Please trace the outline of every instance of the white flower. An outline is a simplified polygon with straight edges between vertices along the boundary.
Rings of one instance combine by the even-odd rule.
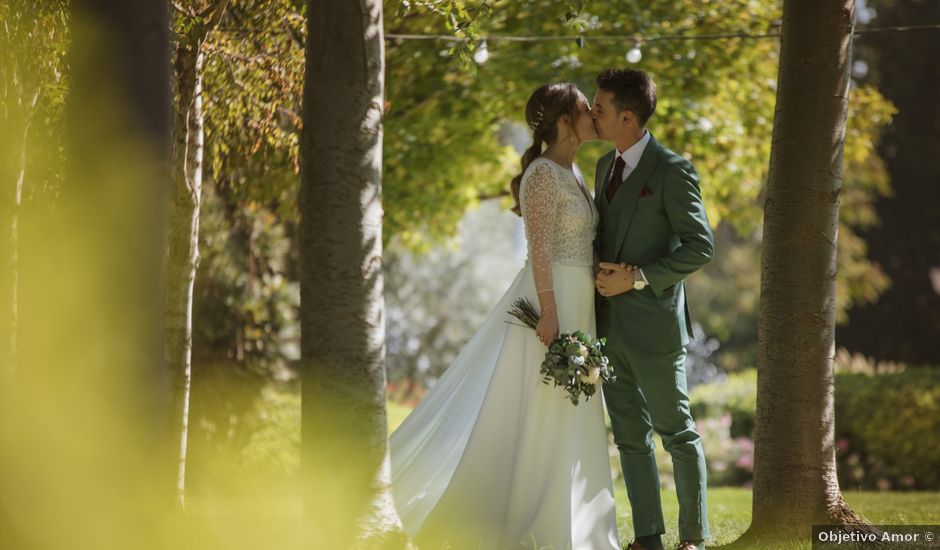
[[[581,375],[580,380],[585,383],[590,384],[595,384],[599,381],[600,375],[600,367],[594,367],[590,369],[589,368],[589,372],[583,375]]]
[[[572,359],[573,363],[578,366],[584,365],[585,361],[585,357],[578,355],[577,356],[573,356]]]

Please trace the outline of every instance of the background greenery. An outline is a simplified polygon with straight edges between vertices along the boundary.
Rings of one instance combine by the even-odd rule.
[[[449,33],[480,38],[497,34],[586,35],[583,47],[573,40],[524,43],[488,40],[486,62],[467,65],[457,42],[388,40],[384,158],[385,252],[389,377],[391,381],[390,425],[396,425],[422,393],[446,367],[504,289],[503,282],[519,264],[518,222],[504,218],[508,180],[518,171],[519,124],[528,93],[545,81],[572,80],[591,98],[594,76],[604,67],[625,65],[624,52],[637,45],[643,53],[638,66],[652,73],[659,86],[659,106],[650,128],[659,140],[694,162],[702,176],[704,198],[718,238],[718,259],[688,280],[692,311],[698,325],[692,360],[703,366],[692,400],[707,443],[713,485],[742,485],[750,479],[762,198],[774,111],[778,46],[777,40],[653,40],[655,36],[775,32],[779,27],[779,0],[731,0],[719,3],[691,0],[584,4],[555,0],[496,1],[476,18],[473,3],[386,2],[386,33]],[[242,490],[222,484],[223,473],[254,472],[267,477],[273,491],[289,492],[298,464],[299,397],[296,385],[298,280],[296,198],[305,12],[298,0],[232,0],[223,22],[208,38],[205,79],[207,166],[194,303],[192,429],[190,487],[194,493]],[[917,123],[931,120],[929,103],[901,112],[882,92],[909,104],[932,85],[909,75],[932,75],[931,49],[907,37],[875,40],[867,34],[858,41],[857,55],[870,70],[855,70],[847,132],[837,275],[837,307],[842,323],[880,304],[856,345],[925,358],[901,370],[870,362],[841,358],[836,386],[838,456],[843,487],[883,490],[937,489],[940,468],[930,450],[937,434],[937,355],[916,351],[933,338],[936,293],[924,275],[937,230],[912,211],[929,204],[937,136]],[[0,3],[0,48],[5,129],[29,127],[26,133],[1,132],[3,166],[25,169],[22,205],[61,192],[61,122],[70,77],[64,56],[69,44],[66,2],[42,2],[31,16]],[[931,18],[912,3],[878,0],[859,5],[871,23],[910,23]],[[890,207],[891,220],[914,220],[878,239],[882,208],[896,192],[904,199]],[[594,161],[607,146],[590,143],[577,159],[593,185]],[[879,338],[898,324],[920,344],[898,335]],[[883,259],[874,260],[867,244],[878,241]],[[623,36],[616,43],[590,39],[597,35]],[[891,184],[886,163],[903,175]],[[3,186],[3,201],[14,202],[10,186]],[[877,302],[888,288],[899,298]],[[458,29],[453,21],[470,19],[472,26]],[[667,481],[669,459],[659,456]],[[885,133],[892,147],[877,146]]]
[[[408,9],[387,1],[387,34],[454,32],[464,35],[588,33],[584,48],[574,41],[527,43],[488,41],[486,63],[467,65],[456,42],[389,40],[384,154],[385,258],[391,424],[421,397],[484,318],[521,261],[517,223],[498,213],[507,207],[506,185],[517,169],[522,107],[530,91],[545,81],[570,80],[592,96],[594,75],[603,67],[625,65],[624,52],[635,44],[630,37],[731,32],[772,33],[779,25],[779,2],[766,0],[733,1],[720,4],[655,1],[625,12],[614,4],[589,3],[579,14],[566,16],[566,1],[493,2],[492,12],[476,19],[470,32],[454,28],[451,13],[472,8],[459,2],[415,3]],[[267,0],[264,11],[236,1],[230,18],[211,37],[206,81],[208,142],[212,168],[204,199],[203,259],[196,285],[194,391],[197,416],[192,456],[202,467],[193,471],[193,487],[209,487],[224,445],[234,445],[240,460],[226,468],[270,468],[273,477],[289,476],[294,466],[287,453],[299,440],[299,429],[267,426],[257,418],[294,418],[297,396],[288,389],[295,374],[297,282],[296,207],[290,185],[296,176],[298,89],[302,63],[302,8],[288,0]],[[697,383],[711,381],[693,396],[702,430],[706,435],[714,485],[749,483],[753,411],[762,196],[773,116],[778,42],[774,40],[641,41],[642,68],[652,73],[659,86],[659,106],[650,128],[661,141],[692,160],[702,174],[703,191],[718,240],[718,259],[687,281],[697,336],[691,352]],[[840,228],[837,291],[839,321],[846,322],[852,309],[875,302],[890,284],[881,265],[870,260],[862,234],[879,226],[875,202],[893,192],[876,143],[897,110],[857,71],[850,102]],[[848,487],[922,489],[934,483],[907,465],[886,464],[858,429],[841,439],[853,445],[838,457]],[[594,143],[583,148],[577,160],[592,184],[593,162],[606,146]],[[197,381],[233,379],[243,405]],[[590,35],[624,35],[623,42],[591,41]],[[853,410],[840,407],[840,425],[848,427]],[[659,461],[668,484],[670,463],[663,454]],[[265,28],[264,34],[243,32],[248,27]]]
[[[845,490],[900,491],[940,491],[940,457],[931,443],[940,429],[940,369],[915,368],[895,363],[876,363],[843,351],[837,355],[836,394],[836,446],[840,484]],[[206,404],[193,412],[200,420],[194,431],[192,455],[197,472],[193,491],[210,493],[223,485],[222,481],[242,470],[268,479],[272,493],[288,494],[298,471],[300,397],[297,383],[270,384],[262,379],[231,379],[231,370],[221,365],[215,369],[216,375],[197,382],[193,390],[194,402]],[[698,385],[691,393],[693,416],[704,439],[710,487],[732,486],[749,487],[753,468],[753,437],[756,396],[756,370],[750,369],[732,374],[724,381]],[[388,428],[389,434],[405,420],[420,396],[407,403],[388,401]],[[656,455],[664,488],[674,488],[671,460],[656,435]],[[609,451],[614,478],[620,483],[620,467],[608,420]],[[211,459],[212,457],[235,456],[234,464]]]

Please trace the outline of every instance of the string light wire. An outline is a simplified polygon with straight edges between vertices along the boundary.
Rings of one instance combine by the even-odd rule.
[[[780,32],[753,33],[741,32],[734,33],[720,33],[696,35],[688,34],[655,35],[645,36],[639,33],[619,35],[588,35],[530,36],[508,35],[482,35],[478,40],[486,40],[490,42],[533,42],[576,41],[581,37],[588,41],[607,42],[641,42],[645,43],[661,41],[700,41],[738,39],[742,40],[780,38]],[[385,39],[390,40],[415,40],[457,42],[468,42],[471,38],[439,34],[386,34]],[[940,30],[940,24],[930,25],[900,26],[860,28],[854,29],[853,36],[884,32],[905,32],[927,30]]]

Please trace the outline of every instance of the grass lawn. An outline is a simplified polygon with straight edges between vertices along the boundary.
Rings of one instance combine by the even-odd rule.
[[[181,533],[174,547],[207,550],[299,549],[297,523],[300,519],[301,501],[299,497],[273,498],[230,498],[194,497],[189,500],[187,516],[178,527],[189,534]],[[917,525],[940,525],[940,492],[849,492],[844,496],[851,507],[874,524]],[[709,517],[712,534],[709,549],[733,542],[748,528],[751,514],[751,490],[743,488],[714,488],[709,490]],[[625,545],[633,539],[629,507],[622,481],[614,484],[621,544]],[[667,549],[673,549],[678,543],[676,532],[678,513],[674,492],[666,490],[662,495],[667,532],[664,542]],[[783,546],[761,546],[761,550],[811,549],[811,542],[807,540],[802,543]]]
[[[391,401],[387,401],[387,412],[388,434],[391,434],[405,419],[413,409],[409,407]]]
[[[884,525],[940,525],[940,492],[868,492],[846,491],[843,495],[850,507],[872,523]],[[745,532],[750,523],[752,493],[748,488],[710,488],[708,494],[711,535],[710,547],[731,543]],[[622,544],[632,541],[632,523],[626,491],[621,480],[615,483],[615,495],[618,519],[618,527]],[[662,500],[667,532],[664,542],[666,548],[674,548],[679,543],[677,534],[678,508],[674,491],[663,491]],[[803,545],[786,545],[786,548],[811,548],[811,541],[807,539]]]
[[[940,525],[940,492],[869,492],[845,491],[844,496],[850,507],[872,523],[883,525]],[[710,547],[718,546],[731,543],[743,534],[750,524],[752,492],[745,488],[718,487],[709,489],[708,494],[711,535]],[[631,515],[624,485],[619,476],[614,483],[618,528],[623,546],[633,540]],[[667,548],[674,548],[679,543],[677,534],[678,508],[674,490],[663,490],[662,497],[667,533],[664,542]],[[406,418],[412,409],[389,401],[388,406],[389,434]],[[807,540],[799,546],[789,545],[785,548],[811,548],[811,541]]]

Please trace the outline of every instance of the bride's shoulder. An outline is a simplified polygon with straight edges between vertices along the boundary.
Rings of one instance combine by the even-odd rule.
[[[554,176],[554,163],[545,157],[539,156],[532,160],[525,169],[523,175],[523,179],[529,179],[529,177],[535,175],[544,178]]]

